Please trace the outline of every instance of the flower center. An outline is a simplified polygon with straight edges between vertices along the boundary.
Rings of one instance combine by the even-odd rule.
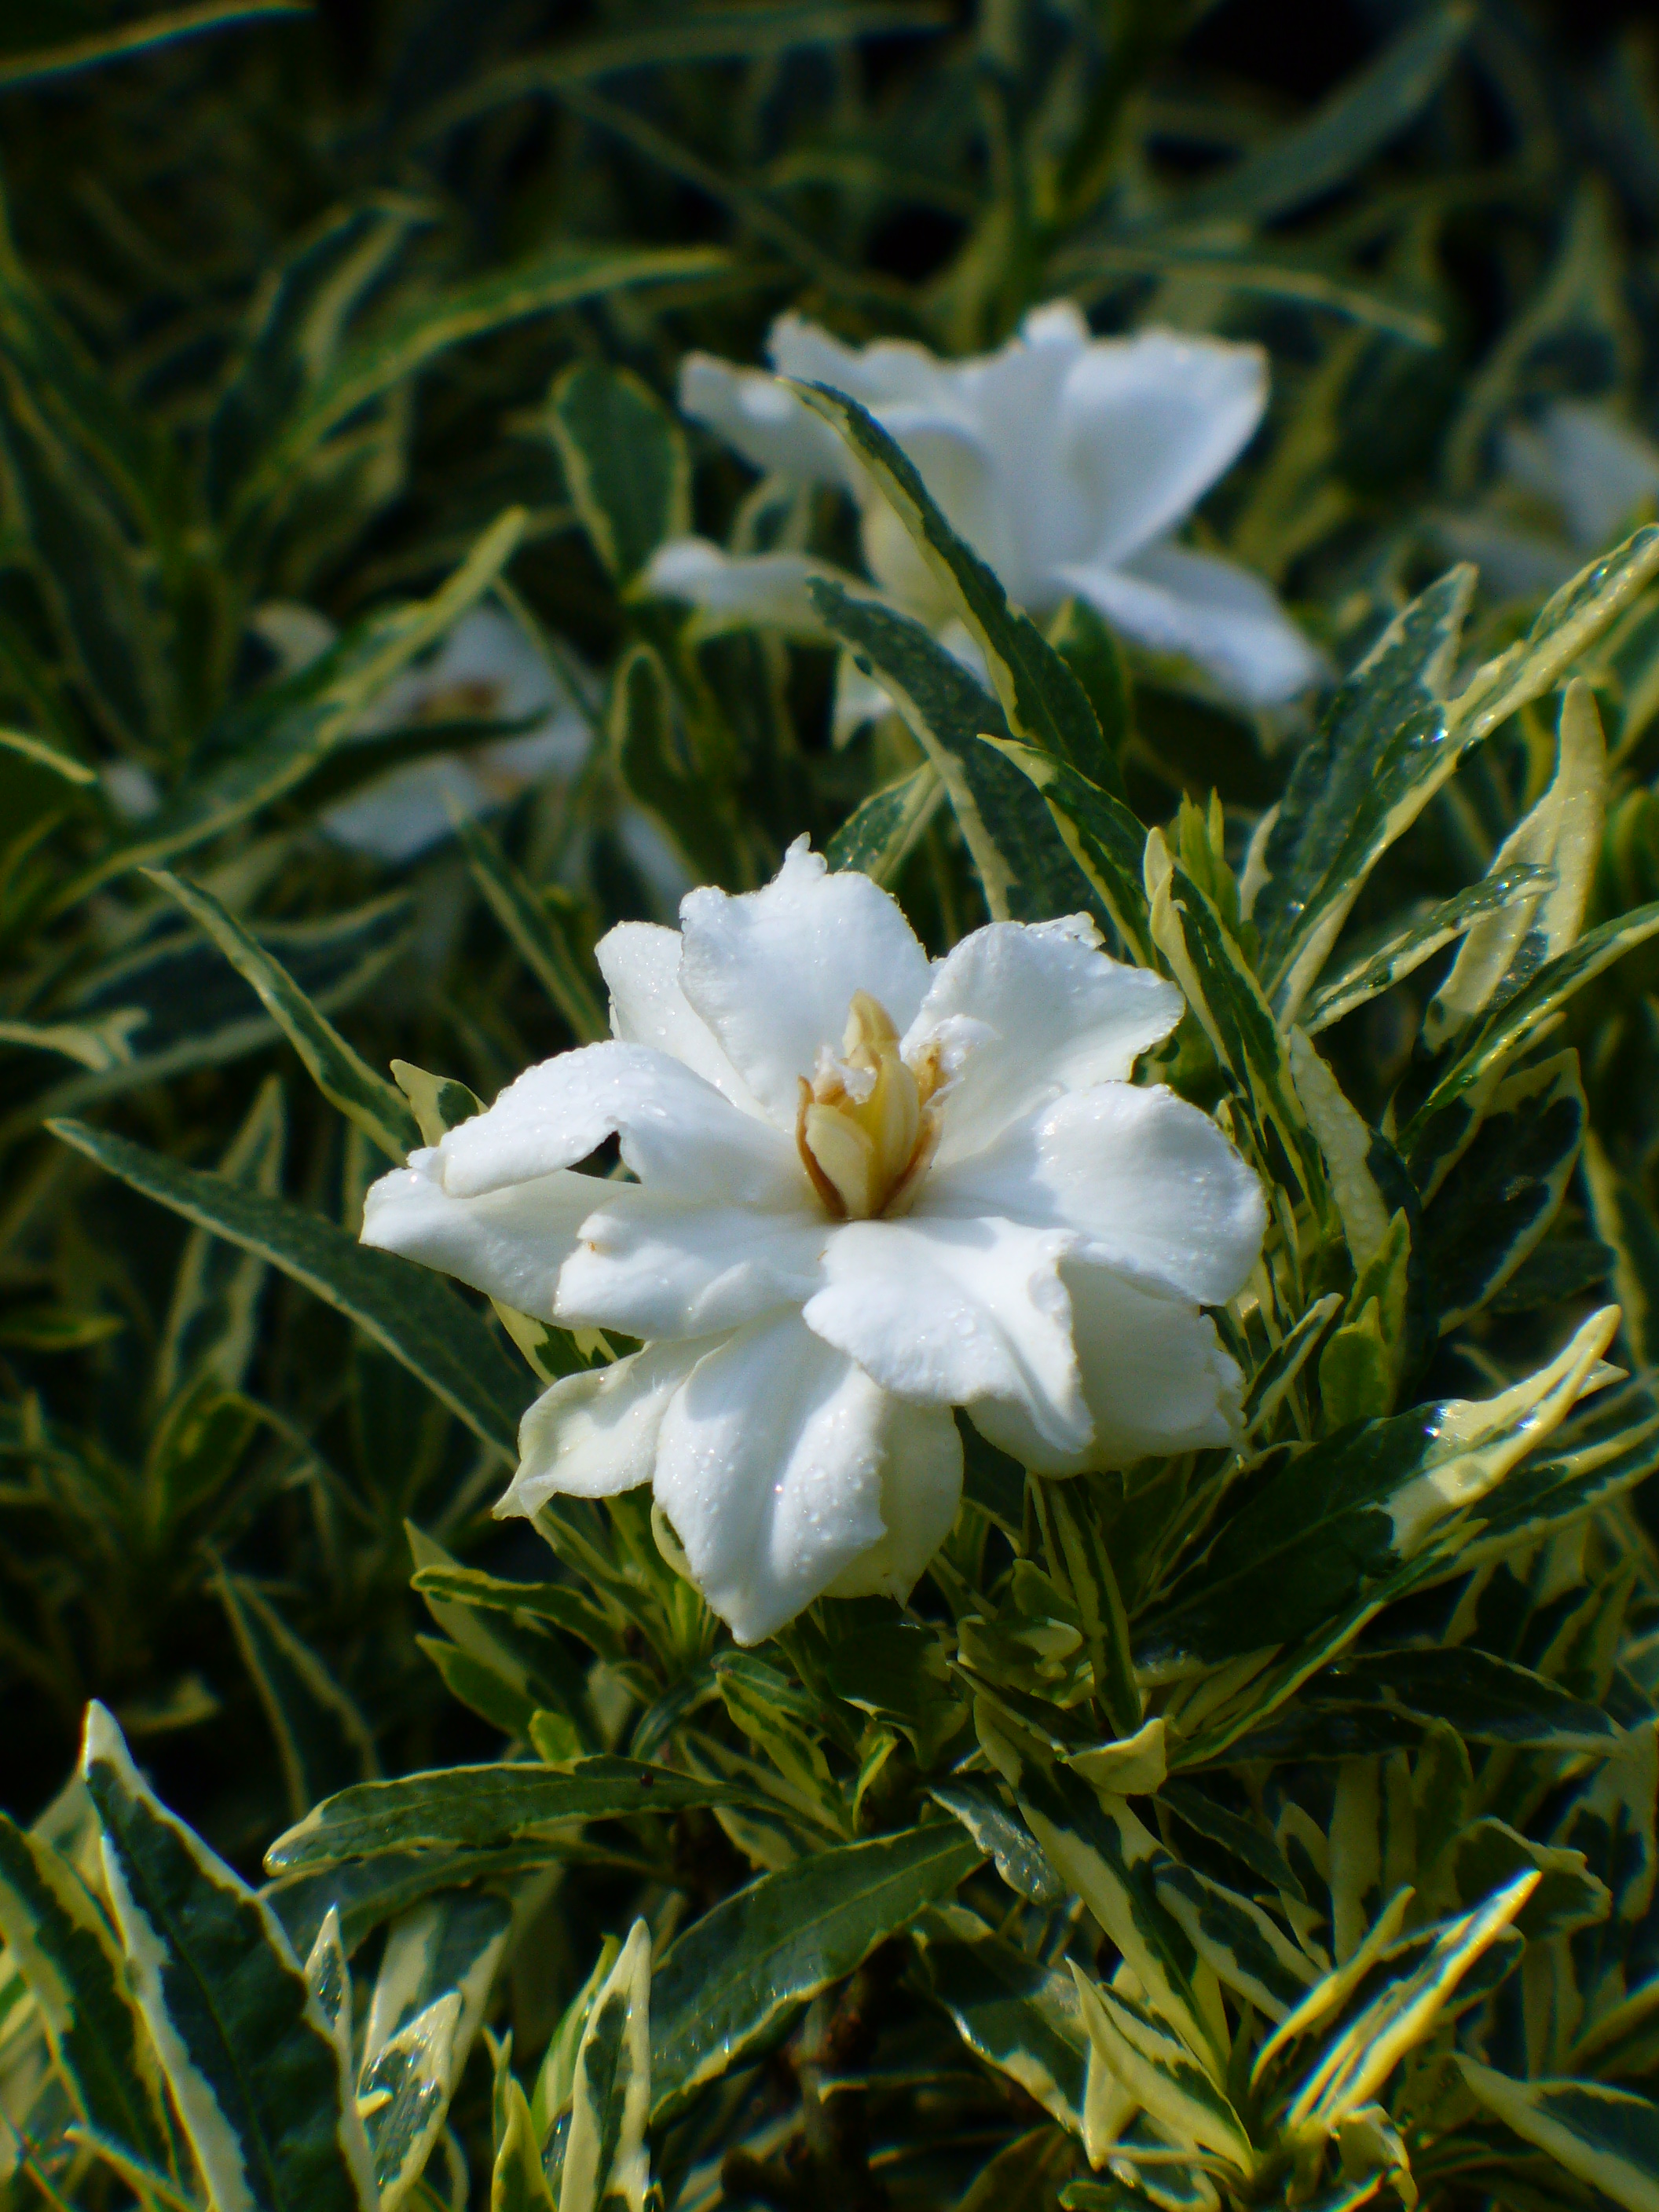
[[[829,1212],[838,1219],[863,1219],[905,1212],[913,1202],[939,1139],[939,1119],[934,1097],[944,1080],[939,1049],[930,1043],[912,1066],[901,1055],[897,1030],[884,1008],[868,993],[854,994],[839,1062],[823,1050],[814,1079],[800,1078],[797,1145],[808,1177]]]

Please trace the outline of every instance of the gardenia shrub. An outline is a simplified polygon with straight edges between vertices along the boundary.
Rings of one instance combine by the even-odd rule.
[[[1656,1561],[1659,536],[1638,415],[1650,398],[1652,88],[1639,40],[1585,64],[1494,8],[1413,14],[1299,121],[1224,92],[1200,10],[696,6],[555,27],[391,9],[349,68],[276,7],[106,23],[0,66],[19,111],[17,239],[0,248],[6,1115],[0,1436],[11,1812],[0,1814],[0,2187],[7,2212],[823,2212],[1659,2206],[1659,1565]],[[1571,105],[1544,210],[1487,145],[1493,84]],[[1536,279],[1479,339],[1441,313],[1469,256],[1510,282],[1522,240]],[[902,275],[877,222],[931,195],[948,240]],[[1382,483],[1367,450],[1415,406],[1430,428]],[[1443,556],[1459,532],[1516,556],[1497,586]],[[1195,182],[1163,152],[1208,131],[1232,150]],[[63,145],[89,166],[59,210],[43,185]],[[156,151],[203,129],[199,180]]]

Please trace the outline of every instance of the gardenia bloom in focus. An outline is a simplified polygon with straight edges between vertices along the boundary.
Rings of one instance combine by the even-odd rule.
[[[952,526],[992,565],[1012,599],[1041,619],[1075,594],[1140,646],[1194,662],[1227,694],[1255,707],[1284,703],[1308,688],[1321,672],[1318,657],[1263,581],[1233,562],[1176,544],[1173,533],[1250,441],[1267,404],[1267,363],[1259,347],[1155,330],[1097,341],[1076,307],[1060,301],[1028,315],[1017,338],[989,356],[946,362],[915,343],[884,342],[854,349],[792,313],[774,325],[768,352],[778,375],[829,386],[865,404],[906,452]],[[872,574],[896,600],[939,631],[954,612],[901,524],[831,428],[773,375],[694,354],[682,368],[680,405],[764,471],[846,488],[861,507],[864,553]],[[818,565],[785,551],[734,560],[708,541],[688,538],[659,548],[646,574],[652,589],[691,601],[714,617],[811,628],[803,580]]]
[[[1033,1468],[1058,1474],[1228,1442],[1237,1434],[1241,1377],[1200,1308],[1233,1297],[1255,1263],[1264,1225],[1259,1185],[1211,1120],[1167,1091],[1129,1083],[1134,1060],[1176,1025],[1183,1003],[1171,983],[1106,957],[1089,919],[984,927],[932,964],[894,900],[859,873],[831,873],[800,840],[770,885],[739,896],[701,888],[683,901],[681,931],[627,922],[599,945],[616,1038],[549,1060],[368,1192],[363,1240],[447,1271],[524,1312],[646,1340],[613,1366],[557,1381],[524,1417],[518,1474],[497,1511],[529,1515],[556,1492],[596,1498],[650,1481],[701,1589],[743,1643],[763,1639],[819,1595],[907,1594],[953,1522],[963,1480],[957,1405],[992,1442]],[[635,1182],[603,1181],[574,1170],[614,1132]]]

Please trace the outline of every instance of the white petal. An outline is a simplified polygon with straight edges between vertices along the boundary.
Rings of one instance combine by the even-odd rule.
[[[430,1148],[413,1153],[409,1166],[380,1177],[365,1194],[362,1242],[450,1274],[522,1311],[546,1320],[553,1317],[560,1270],[574,1249],[582,1224],[610,1188],[599,1179],[568,1171],[549,1174],[479,1196],[459,1197],[446,1191],[438,1179],[438,1153]]]
[[[1241,1289],[1259,1255],[1266,1212],[1258,1180],[1211,1119],[1165,1088],[1108,1083],[1064,1096],[1012,1129],[986,1152],[931,1172],[918,1200],[915,1220],[947,1218],[966,1223],[989,1212],[1069,1235],[1090,1260],[1113,1266],[1199,1304],[1222,1304]]]
[[[1638,508],[1659,491],[1659,446],[1602,408],[1562,399],[1547,408],[1539,427],[1559,489],[1558,495],[1576,544],[1587,553],[1610,547],[1632,525]]]
[[[699,624],[701,634],[712,635],[729,627],[769,626],[809,641],[824,643],[829,636],[805,588],[810,579],[823,578],[846,584],[855,580],[831,564],[789,550],[738,556],[699,537],[669,540],[653,552],[641,578],[641,588],[656,595],[682,600],[697,608],[704,618]]]
[[[610,1328],[639,1338],[690,1336],[734,1328],[784,1304],[799,1306],[820,1285],[823,1249],[832,1230],[811,1200],[802,1179],[799,1211],[794,1215],[770,1214],[749,1206],[687,1206],[641,1185],[604,1185],[605,1200],[582,1224],[581,1238],[559,1278],[557,1317],[569,1324]]]
[[[349,798],[325,809],[319,818],[323,831],[337,844],[393,865],[405,861],[451,835],[456,819],[477,817],[497,802],[461,755],[445,754],[410,762],[374,779]]]
[[[654,1486],[705,1598],[744,1644],[769,1636],[824,1590],[847,1566],[884,1536],[881,1504],[888,1409],[884,1393],[854,1365],[814,1337],[793,1311],[743,1328],[702,1360],[669,1406],[659,1434]]]
[[[990,1441],[1027,1466],[1052,1475],[1127,1466],[1138,1459],[1227,1444],[1237,1433],[1243,1377],[1221,1346],[1212,1322],[1191,1304],[1156,1295],[1103,1268],[1073,1260],[1061,1269],[1072,1300],[1075,1342],[1096,1435],[1092,1444],[1071,1456],[1056,1455],[1017,1408],[988,1401],[969,1408],[970,1416]]]
[[[878,1594],[905,1601],[932,1557],[951,1531],[960,1500],[963,1476],[963,1445],[951,1413],[946,1408],[912,1404],[890,1396],[880,1508],[887,1533],[842,1571],[830,1587],[828,1594],[843,1598]]]
[[[1127,1079],[1136,1059],[1176,1026],[1184,1006],[1177,987],[1150,972],[1114,961],[1098,949],[1098,933],[1087,916],[1041,924],[993,923],[966,936],[935,969],[923,1006],[903,1043],[907,1057],[919,1052],[945,1021],[965,1015],[995,1033],[969,1049],[943,1102],[939,1165],[975,1152],[1054,1092]]]
[[[656,1459],[659,1434],[668,1403],[710,1345],[706,1341],[650,1346],[605,1368],[561,1378],[526,1410],[519,1430],[520,1465],[512,1483],[495,1510],[497,1517],[532,1515],[553,1495],[598,1498],[614,1495],[651,1480]]]
[[[778,877],[760,890],[733,896],[714,889],[695,890],[682,903],[684,951],[678,980],[685,998],[708,1026],[754,1095],[793,1141],[800,1077],[812,1075],[820,1046],[840,1049],[854,992],[865,989],[883,1003],[902,1035],[917,1012],[928,984],[927,958],[896,902],[864,874],[830,872],[802,838],[790,848]]]
[[[856,479],[856,465],[833,430],[773,375],[701,354],[691,354],[682,363],[678,393],[681,412],[712,429],[759,470],[782,473],[799,480],[852,486]]]
[[[878,409],[878,418],[915,465],[927,489],[954,531],[988,561],[1018,597],[1020,582],[1015,519],[999,481],[996,459],[975,422],[902,404]],[[906,526],[884,497],[871,489],[863,496],[862,546],[871,573],[887,592],[933,628],[950,619],[956,603],[934,575]]]
[[[606,1042],[562,1054],[526,1072],[504,1091],[488,1111],[447,1132],[437,1150],[437,1170],[447,1192],[468,1196],[520,1183],[585,1158],[613,1133],[619,1134],[625,1163],[645,1182],[660,1182],[684,1201],[704,1198],[792,1209],[800,1204],[805,1179],[792,1138],[739,1110],[709,1084],[669,1054],[635,1044]]]
[[[1260,421],[1267,395],[1267,363],[1261,348],[1149,330],[1129,338],[1096,343],[1071,364],[1054,430],[1069,470],[1091,501],[1097,530],[1089,559],[1108,568],[1174,527],[1245,447]]]
[[[708,1028],[686,1000],[678,983],[683,943],[679,931],[649,923],[625,922],[615,926],[595,946],[595,958],[610,992],[612,1031],[618,1041],[645,1046],[671,1054],[746,1111],[759,1113],[758,1106]]]
[[[768,341],[768,356],[780,374],[797,380],[823,384],[855,398],[873,411],[891,404],[918,404],[948,409],[961,374],[957,365],[945,362],[924,347],[909,341],[879,341],[862,348],[851,348],[798,314],[786,313],[775,322]]]
[[[1140,552],[1122,567],[1082,566],[1062,570],[1064,582],[1143,647],[1189,659],[1233,697],[1256,707],[1283,703],[1309,689],[1322,675],[1322,660],[1262,580],[1228,560],[1162,544]]]
[[[1055,1451],[1071,1454],[1088,1444],[1091,1431],[1073,1346],[1070,1307],[1058,1267],[1074,1241],[1066,1235],[994,1218],[941,1219],[917,1215],[907,1219],[854,1222],[837,1229],[829,1239],[824,1264],[826,1284],[803,1309],[808,1327],[854,1359],[885,1388],[905,1398],[938,1405],[970,1405],[988,1396],[1016,1403]]]

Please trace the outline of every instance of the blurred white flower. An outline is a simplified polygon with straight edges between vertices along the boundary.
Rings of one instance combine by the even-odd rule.
[[[1253,706],[1279,705],[1307,689],[1320,674],[1320,659],[1263,580],[1231,561],[1176,544],[1173,533],[1250,441],[1267,404],[1267,359],[1259,347],[1153,330],[1124,338],[1093,340],[1080,311],[1062,301],[1029,314],[1018,336],[994,355],[947,362],[913,343],[884,342],[854,349],[792,313],[775,324],[768,348],[777,376],[696,354],[683,364],[679,404],[759,468],[799,481],[842,485],[860,505],[864,554],[872,574],[897,602],[939,630],[952,611],[903,527],[827,423],[805,407],[778,377],[829,385],[865,404],[908,454],[952,526],[991,564],[1014,601],[1041,618],[1075,594],[1139,645],[1195,663],[1227,694]],[[678,539],[659,549],[646,574],[650,588],[691,601],[714,617],[815,629],[802,584],[817,564],[793,552],[734,558],[704,539]]]
[[[599,944],[616,1040],[564,1054],[523,1074],[488,1109],[374,1184],[365,1204],[364,1241],[447,1271],[525,1312],[643,1339],[631,1357],[556,1382],[524,1417],[518,1474],[497,1511],[530,1515],[553,1493],[598,1498],[650,1481],[702,1592],[744,1643],[764,1638],[819,1594],[908,1593],[954,1520],[963,1471],[954,1406],[1028,1467],[1057,1474],[1228,1442],[1237,1433],[1241,1378],[1202,1308],[1234,1296],[1256,1261],[1264,1222],[1259,1185],[1211,1120],[1165,1089],[1133,1086],[1133,1064],[1181,1018],[1175,986],[1105,957],[1089,919],[985,927],[932,964],[894,900],[859,873],[831,873],[800,840],[770,885],[738,897],[702,888],[683,901],[681,931],[624,923]],[[634,1182],[601,1181],[574,1168],[614,1133]]]
[[[481,605],[464,615],[431,657],[397,677],[357,726],[364,736],[427,723],[537,719],[533,726],[514,736],[408,762],[324,812],[321,826],[337,842],[392,864],[405,861],[450,834],[456,815],[470,818],[499,808],[545,775],[572,775],[581,766],[592,740],[587,718],[518,623],[496,608]]]
[[[1500,480],[1483,509],[1435,517],[1433,527],[1449,552],[1479,564],[1489,588],[1501,596],[1530,599],[1553,592],[1576,574],[1592,556],[1615,545],[1659,495],[1659,446],[1604,407],[1571,399],[1552,402],[1533,422],[1507,425],[1499,443]]]

